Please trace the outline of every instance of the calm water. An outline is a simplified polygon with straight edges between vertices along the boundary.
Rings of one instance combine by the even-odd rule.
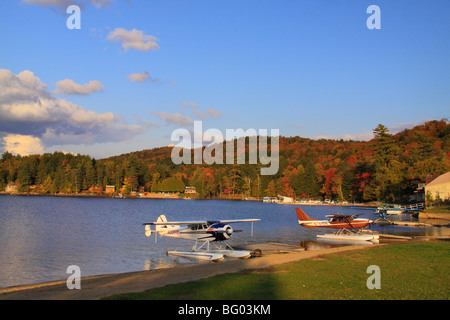
[[[61,279],[66,279],[69,275],[65,273],[69,265],[79,265],[82,276],[145,270],[169,267],[182,264],[191,264],[199,262],[177,257],[170,257],[165,254],[167,248],[181,250],[190,250],[194,242],[163,237],[155,245],[154,236],[147,238],[142,223],[155,221],[159,215],[165,214],[168,220],[202,220],[259,218],[263,221],[254,223],[254,238],[250,237],[251,224],[247,223],[234,224],[232,228],[243,230],[243,233],[235,233],[229,242],[232,246],[241,244],[271,242],[297,244],[303,240],[316,240],[316,235],[325,232],[319,229],[308,229],[299,227],[293,206],[244,201],[136,199],[117,199],[23,196],[0,196],[0,288],[9,286]],[[356,214],[360,211],[343,207],[327,206],[303,206],[304,210],[312,217],[323,219],[327,214],[340,213]],[[439,234],[441,228],[371,227],[383,233],[407,235],[428,234]],[[376,219],[376,216],[365,210],[365,217]]]

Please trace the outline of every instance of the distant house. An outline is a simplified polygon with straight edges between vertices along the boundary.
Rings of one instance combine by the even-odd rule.
[[[428,198],[434,201],[439,199],[443,201],[445,200],[449,200],[450,198],[450,172],[441,175],[436,178],[427,184],[425,186],[425,193],[427,197]]]
[[[5,189],[5,192],[10,193],[17,193],[18,191],[18,185],[12,182],[11,182],[9,183],[8,183]]]
[[[186,186],[185,189],[184,193],[187,194],[196,194],[197,192],[195,187],[190,186]]]
[[[105,189],[105,193],[110,193],[108,194],[113,193],[115,192],[115,186],[113,185],[106,185]]]
[[[293,198],[292,197],[282,196],[280,195],[278,196],[279,202],[284,203],[291,203],[293,202]]]

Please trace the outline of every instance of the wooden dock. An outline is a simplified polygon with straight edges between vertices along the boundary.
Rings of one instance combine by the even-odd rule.
[[[404,236],[393,235],[385,234],[378,234],[379,237],[382,238],[394,239],[405,240],[410,240],[414,239],[412,237]]]
[[[373,223],[373,224],[388,225],[408,226],[411,227],[432,227],[433,225],[431,224],[419,222],[411,221],[405,221],[387,220],[382,220],[378,221],[376,219]]]

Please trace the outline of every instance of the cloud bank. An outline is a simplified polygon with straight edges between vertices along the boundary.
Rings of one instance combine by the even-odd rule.
[[[41,152],[44,146],[71,144],[92,144],[97,143],[126,141],[143,132],[149,127],[143,123],[135,124],[128,124],[120,117],[111,112],[101,113],[86,109],[65,99],[56,97],[48,91],[48,87],[33,72],[26,70],[16,75],[5,69],[0,69],[0,144],[5,150],[37,153]]]
[[[3,138],[4,144],[4,150],[14,154],[19,154],[25,156],[32,154],[41,154],[44,152],[44,148],[39,138],[28,135],[9,134]]]

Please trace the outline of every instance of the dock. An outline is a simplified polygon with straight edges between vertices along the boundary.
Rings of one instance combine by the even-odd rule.
[[[374,224],[385,225],[396,225],[400,226],[417,227],[433,227],[433,225],[431,224],[421,222],[409,221],[386,220],[385,220],[376,220],[372,223]]]

